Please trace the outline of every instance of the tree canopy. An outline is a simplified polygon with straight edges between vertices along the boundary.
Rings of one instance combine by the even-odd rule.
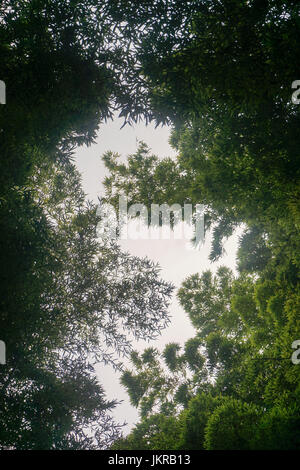
[[[3,447],[32,448],[88,448],[105,446],[118,430],[107,413],[117,402],[105,400],[104,392],[95,375],[94,364],[101,362],[113,364],[115,368],[122,368],[122,357],[130,353],[132,338],[154,339],[168,323],[167,307],[172,287],[158,278],[158,268],[150,260],[137,258],[122,252],[116,244],[105,244],[96,237],[97,214],[95,206],[85,201],[77,172],[71,163],[41,167],[28,189],[15,191],[15,198],[1,204],[1,265],[6,267],[1,276],[1,330],[8,352],[7,364],[1,367],[2,386],[1,401],[4,407],[2,416],[1,441]],[[94,431],[92,438],[88,431],[91,427]]]
[[[146,362],[144,356],[133,357],[133,370],[126,371],[122,378],[133,404],[139,408],[142,420],[121,445],[132,445],[140,426],[150,426],[152,416],[176,417],[181,437],[173,440],[172,449],[299,449],[299,373],[296,365],[291,361],[293,341],[300,336],[298,316],[299,294],[299,156],[296,136],[299,123],[299,108],[291,100],[292,83],[299,74],[299,64],[292,59],[299,51],[299,2],[270,1],[246,3],[226,0],[219,2],[200,2],[191,13],[189,27],[182,31],[183,36],[170,40],[153,29],[146,33],[140,55],[149,88],[149,97],[152,109],[174,125],[170,141],[177,153],[176,159],[158,159],[143,144],[125,163],[119,164],[116,155],[106,154],[104,160],[111,174],[106,178],[107,200],[115,205],[118,195],[123,191],[131,202],[137,198],[149,207],[154,202],[205,204],[205,227],[214,231],[210,260],[217,260],[223,253],[223,242],[239,225],[244,227],[238,251],[236,277],[226,268],[220,268],[216,274],[209,271],[193,275],[184,281],[178,293],[179,299],[196,330],[196,336],[182,348],[177,344],[170,344],[160,353],[156,350],[154,362]],[[193,351],[192,358],[199,358],[199,370],[195,369],[186,356],[186,347]]]
[[[0,184],[0,331],[7,350],[7,364],[0,365],[1,387],[0,445],[2,449],[91,449],[96,448],[137,449],[300,449],[300,391],[298,363],[292,361],[293,345],[300,337],[299,308],[299,146],[297,141],[300,108],[292,99],[292,83],[300,77],[298,57],[300,40],[299,2],[279,0],[202,0],[106,1],[4,0],[0,8],[0,79],[6,83],[6,105],[0,104],[0,143],[1,161]],[[97,237],[96,226],[99,219],[95,205],[86,199],[73,161],[75,147],[94,144],[100,125],[117,112],[127,125],[140,119],[173,126],[170,140],[177,158],[158,158],[143,142],[124,164],[111,151],[102,156],[108,171],[105,200],[117,208],[119,195],[126,193],[129,203],[159,204],[188,203],[205,205],[205,229],[214,232],[210,258],[214,262],[224,254],[224,241],[238,227],[243,227],[237,258],[237,274],[225,267],[194,274],[184,280],[177,296],[195,329],[195,336],[182,345],[172,341],[161,351],[151,345],[142,354],[131,350],[132,338],[154,340],[169,323],[168,306],[173,287],[160,278],[158,265],[123,252],[117,242]],[[108,400],[95,372],[95,363],[104,362],[122,371],[122,359],[130,355],[132,367],[123,370],[121,382],[127,389],[132,405],[139,409],[140,420],[128,436],[121,436],[120,426],[110,417],[117,400]]]

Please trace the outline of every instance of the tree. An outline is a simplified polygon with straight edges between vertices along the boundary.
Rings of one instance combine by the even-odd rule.
[[[118,435],[118,426],[111,420],[109,412],[116,402],[107,400],[94,372],[94,362],[112,363],[117,369],[123,366],[120,357],[130,353],[132,338],[154,339],[168,323],[167,306],[173,287],[158,278],[158,267],[146,259],[140,259],[121,252],[116,244],[104,243],[96,237],[97,214],[95,206],[85,201],[78,174],[71,163],[50,164],[45,163],[26,190],[15,190],[15,206],[11,198],[1,205],[3,228],[1,232],[2,260],[9,269],[2,273],[1,292],[1,332],[7,347],[7,364],[1,368],[1,400],[3,407],[1,430],[1,445],[5,448],[103,448]],[[9,232],[9,245],[4,234]],[[20,269],[16,279],[17,265]]]
[[[137,71],[135,69],[136,56],[126,29],[118,17],[126,11],[125,5],[120,9],[116,2],[93,0],[86,2],[79,0],[68,0],[62,3],[54,1],[36,0],[30,2],[10,1],[4,0],[0,8],[1,27],[1,56],[0,77],[6,84],[7,104],[0,109],[1,148],[1,193],[3,194],[12,187],[26,185],[27,179],[44,160],[70,159],[74,146],[85,144],[89,145],[94,142],[100,124],[117,112],[121,113],[126,122],[136,121],[142,115],[148,119]]]
[[[189,402],[184,421],[182,437],[183,441],[183,448],[193,450],[205,450],[204,443],[205,433],[208,420],[216,408],[221,405],[224,400],[224,398],[218,396],[214,397],[209,393],[204,393],[202,392],[193,397]]]
[[[280,403],[263,416],[259,426],[256,431],[255,438],[255,449],[280,450],[299,450],[300,446],[299,424],[300,416],[298,403],[288,405],[285,403]]]
[[[223,404],[216,408],[210,417],[207,424],[205,434],[205,448],[208,450],[247,450],[251,449],[251,441],[253,438],[253,431],[259,422],[261,411],[253,405],[239,402],[238,400],[228,399],[230,400],[225,400]]]
[[[238,257],[239,276],[235,278],[224,267],[214,276],[209,272],[194,275],[185,281],[179,292],[179,298],[197,331],[195,340],[204,359],[201,370],[206,374],[192,374],[194,388],[188,390],[196,397],[204,391],[203,412],[209,410],[197,428],[197,416],[187,445],[203,448],[280,448],[275,429],[281,426],[282,446],[294,449],[298,444],[295,428],[298,417],[291,419],[290,408],[298,399],[299,375],[291,360],[291,344],[300,334],[296,311],[299,304],[299,203],[299,154],[295,137],[299,122],[299,109],[291,101],[291,84],[299,74],[299,67],[292,60],[298,54],[299,24],[299,6],[297,2],[241,2],[226,0],[209,2],[185,2],[186,10],[170,11],[159,2],[154,2],[162,17],[158,24],[145,30],[138,45],[139,58],[148,93],[148,102],[158,122],[171,122],[174,127],[170,142],[177,152],[176,160],[160,160],[152,155],[144,145],[122,165],[118,164],[116,156],[106,153],[104,160],[110,172],[106,181],[108,202],[115,204],[122,191],[130,201],[144,203],[149,208],[152,203],[203,203],[205,207],[205,226],[213,230],[214,238],[210,257],[213,262],[223,254],[223,241],[237,226],[244,224],[245,230],[240,242]],[[166,370],[158,367],[157,358],[155,364],[135,364],[137,374],[131,374],[132,383],[125,384],[131,392],[135,383],[142,384],[136,402],[137,407],[148,397],[158,384],[166,388],[162,398],[158,395],[158,405],[164,406],[167,394],[173,406],[165,411],[166,416],[177,416],[175,390],[168,386]],[[180,362],[179,345],[170,345],[163,354],[167,354],[169,367],[174,370]],[[209,406],[218,396],[225,400],[215,408]],[[186,393],[185,415],[193,400]],[[174,25],[175,34],[166,34],[170,25]],[[254,437],[256,427],[262,442]],[[147,374],[157,379],[147,382]],[[162,179],[166,171],[170,178]],[[284,397],[279,403],[278,396]]]
[[[132,405],[138,408],[142,418],[146,418],[154,414],[163,414],[167,416],[177,415],[179,411],[185,408],[189,400],[193,395],[195,385],[192,374],[187,371],[190,366],[193,371],[199,371],[200,374],[203,358],[199,353],[193,355],[189,364],[189,353],[188,346],[192,346],[195,340],[190,340],[185,349],[184,353],[179,355],[180,346],[175,343],[168,343],[161,355],[157,349],[147,348],[141,356],[135,351],[132,352],[130,357],[134,370],[126,369],[123,373],[121,379],[122,385],[126,387]]]
[[[182,424],[178,444],[183,449],[293,449],[300,445],[297,430],[298,408],[293,405],[299,400],[299,374],[291,359],[293,338],[300,335],[295,314],[299,297],[291,279],[282,285],[276,278],[276,271],[272,271],[273,279],[268,278],[269,271],[263,271],[260,276],[242,273],[236,279],[228,269],[223,267],[214,275],[210,272],[190,276],[183,284],[178,293],[179,299],[196,329],[196,336],[185,343],[184,354],[180,354],[181,347],[177,344],[168,344],[162,353],[145,350],[143,354],[132,353],[132,361],[135,371],[125,371],[121,381],[126,387],[134,405],[139,408],[141,420],[138,426],[144,427],[158,411],[166,417],[172,417]],[[134,436],[131,432],[122,444],[127,445]],[[162,431],[158,427],[156,435]],[[162,366],[164,359],[167,367]],[[282,273],[280,266],[277,272]]]
[[[126,165],[118,165],[116,156],[108,152],[103,158],[111,174],[106,181],[107,201],[116,205],[119,194],[124,191],[132,202],[157,203],[204,203],[206,210],[205,225],[214,231],[211,261],[223,254],[222,242],[240,223],[247,227],[240,241],[238,279],[226,268],[189,277],[178,295],[196,329],[196,336],[187,342],[182,353],[179,344],[169,343],[161,355],[151,348],[142,355],[131,354],[135,371],[125,371],[122,379],[142,417],[133,440],[130,435],[120,446],[174,447],[225,448],[298,447],[298,409],[291,406],[299,399],[299,373],[290,360],[292,342],[299,337],[299,153],[295,137],[299,124],[299,110],[291,101],[291,83],[298,77],[299,3],[270,0],[257,2],[156,0],[144,2],[116,0],[108,2],[71,0],[62,3],[37,0],[31,2],[4,2],[1,8],[2,57],[0,73],[7,86],[7,104],[0,109],[1,150],[1,267],[1,310],[0,325],[8,345],[9,361],[3,370],[2,395],[5,413],[1,427],[3,448],[87,448],[107,446],[118,431],[107,413],[115,403],[108,402],[94,375],[91,359],[121,365],[114,353],[129,354],[131,337],[154,338],[168,322],[166,308],[172,287],[158,278],[158,268],[150,262],[123,254],[115,243],[99,243],[95,235],[96,207],[86,203],[71,161],[74,146],[92,143],[100,122],[118,110],[126,123],[140,118],[174,125],[171,142],[178,152],[177,160],[158,160],[143,143]]]
[[[283,239],[289,238],[295,252],[299,249],[296,232],[299,216],[296,202],[299,198],[299,156],[295,138],[299,124],[299,108],[291,103],[291,84],[299,74],[299,69],[292,57],[297,55],[299,30],[298,13],[298,2],[280,2],[273,0],[245,4],[232,0],[203,2],[188,2],[172,12],[171,6],[179,2],[154,2],[153,13],[160,11],[161,18],[155,26],[148,25],[137,48],[148,92],[150,106],[158,122],[169,120],[175,128],[170,141],[178,153],[177,162],[161,161],[144,154],[147,163],[140,164],[141,153],[131,157],[128,168],[111,167],[111,181],[117,191],[125,191],[131,199],[140,195],[139,202],[147,204],[165,202],[204,204],[206,209],[205,223],[207,228],[212,227],[215,235],[210,259],[215,260],[223,254],[222,242],[239,224],[244,223],[259,236],[260,244],[265,246],[266,237],[278,244]],[[166,180],[162,189],[159,176],[167,169],[172,178]],[[124,181],[126,177],[135,181],[134,189]],[[137,170],[137,166],[146,171],[147,177]],[[150,180],[154,187],[149,191]],[[294,214],[286,220],[287,213]]]
[[[134,427],[129,436],[120,439],[115,442],[111,448],[113,450],[181,450],[181,441],[182,423],[180,419],[171,416],[167,417],[163,414],[157,414],[144,419]]]
[[[4,407],[1,429],[1,446],[13,448],[84,448],[103,447],[118,434],[118,427],[110,418],[109,411],[116,403],[106,401],[104,391],[94,375],[93,361],[110,362],[121,368],[119,355],[129,354],[132,337],[154,338],[169,321],[163,305],[171,293],[171,286],[158,280],[158,268],[148,260],[141,260],[121,252],[117,245],[100,245],[95,236],[96,209],[93,205],[85,203],[78,176],[71,162],[75,146],[90,145],[94,140],[100,123],[119,110],[127,120],[136,120],[144,108],[136,95],[136,88],[125,86],[130,82],[135,84],[134,58],[129,39],[119,21],[112,21],[112,14],[120,9],[109,2],[71,0],[63,3],[35,0],[31,2],[2,2],[0,11],[2,36],[0,74],[7,86],[7,104],[0,109],[1,149],[1,200],[1,336],[7,345],[8,363],[1,371],[2,379],[1,397]]]
[[[298,49],[299,26],[298,22],[299,6],[296,1],[287,2],[274,0],[256,1],[246,4],[233,0],[211,1],[202,0],[197,2],[188,2],[180,8],[179,2],[171,2],[163,8],[164,2],[155,2],[154,10],[160,8],[161,20],[147,28],[139,49],[143,69],[148,83],[150,99],[154,108],[165,118],[187,123],[192,119],[206,115],[228,119],[229,115],[238,112],[235,117],[242,122],[245,116],[252,117],[255,113],[269,115],[275,110],[272,105],[277,104],[287,111],[291,95],[291,85],[300,71],[298,65],[292,60]]]

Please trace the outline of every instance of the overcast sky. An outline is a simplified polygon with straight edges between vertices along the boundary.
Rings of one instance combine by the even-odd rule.
[[[161,158],[169,156],[174,157],[175,153],[168,143],[170,131],[167,127],[160,127],[155,129],[154,125],[145,126],[142,122],[133,127],[127,126],[120,130],[123,120],[117,119],[101,126],[96,144],[88,148],[82,147],[77,150],[76,157],[76,164],[82,176],[83,188],[88,198],[96,202],[98,196],[104,194],[102,182],[107,173],[101,160],[101,155],[108,150],[120,153],[123,159],[137,150],[137,142],[143,140],[151,149],[153,153]],[[182,282],[188,275],[208,269],[214,271],[221,265],[226,265],[234,269],[237,244],[237,235],[232,236],[225,245],[226,255],[217,263],[210,263],[208,259],[210,248],[210,233],[205,235],[205,243],[197,250],[188,248],[186,240],[176,240],[172,239],[166,240],[122,240],[121,245],[124,250],[141,257],[146,256],[152,260],[159,263],[161,267],[161,277],[171,282],[178,288]],[[137,411],[130,404],[126,392],[120,384],[118,376],[111,368],[100,365],[97,370],[100,381],[103,385],[108,397],[124,400],[122,404],[118,406],[114,412],[116,419],[121,422],[127,421],[126,433],[138,419]],[[170,306],[171,324],[163,333],[161,337],[152,345],[161,350],[169,342],[178,342],[182,344],[195,334],[187,316],[178,303],[175,294]],[[142,350],[150,344],[146,342],[140,342],[135,348]]]

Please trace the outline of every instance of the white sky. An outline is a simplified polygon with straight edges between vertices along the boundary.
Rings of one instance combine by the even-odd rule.
[[[101,155],[108,150],[120,153],[124,157],[135,152],[137,148],[137,141],[143,140],[151,149],[152,153],[162,158],[167,156],[174,157],[175,153],[168,143],[170,131],[167,127],[160,127],[155,129],[154,125],[145,126],[142,122],[132,127],[126,126],[120,130],[123,120],[116,119],[101,126],[96,144],[88,148],[83,146],[76,151],[76,165],[82,176],[83,188],[89,199],[97,203],[97,196],[104,193],[102,182],[107,173],[101,159]],[[210,234],[206,234],[205,242],[199,250],[187,249],[186,240],[122,240],[121,245],[124,250],[141,257],[146,256],[161,265],[161,278],[173,283],[178,288],[184,279],[191,274],[209,269],[214,271],[221,265],[226,265],[234,269],[237,244],[237,234],[228,240],[225,246],[227,254],[217,263],[210,263],[208,259],[210,248]],[[109,399],[114,398],[125,401],[114,410],[114,415],[119,422],[127,421],[126,433],[138,419],[138,413],[130,404],[125,389],[120,385],[118,376],[111,368],[100,365],[97,370],[100,381],[103,385]],[[195,334],[186,314],[177,302],[175,289],[174,297],[170,306],[171,323],[158,340],[151,345],[161,350],[169,342],[178,342],[182,344]],[[141,351],[150,344],[146,342],[140,342],[134,347]]]

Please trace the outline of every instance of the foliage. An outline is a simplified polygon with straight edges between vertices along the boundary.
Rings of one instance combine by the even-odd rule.
[[[296,137],[299,126],[299,108],[291,102],[291,83],[299,77],[299,1],[176,0],[132,1],[115,0],[17,1],[3,1],[0,8],[1,56],[0,77],[7,85],[7,104],[0,109],[1,152],[0,197],[1,231],[0,328],[8,350],[8,363],[1,368],[1,448],[39,449],[102,448],[115,441],[115,449],[299,449],[299,371],[291,361],[291,342],[300,337],[299,308],[299,151]],[[154,339],[168,323],[167,307],[172,287],[158,278],[158,267],[148,260],[122,253],[117,244],[97,240],[95,229],[98,220],[94,205],[86,202],[72,160],[75,146],[93,143],[100,124],[117,110],[126,123],[144,119],[174,125],[170,142],[177,152],[176,159],[158,159],[143,142],[125,165],[118,163],[118,156],[108,151],[103,157],[110,174],[106,180],[106,200],[116,207],[120,193],[126,193],[130,202],[167,204],[202,203],[205,207],[205,227],[214,233],[210,259],[215,262],[224,252],[223,243],[237,226],[244,225],[237,259],[238,275],[225,268],[193,275],[186,279],[177,295],[197,332],[184,346],[170,342],[161,353],[152,347],[139,354],[131,351],[131,338]],[[127,438],[119,438],[119,429],[108,413],[117,402],[108,400],[94,373],[94,363],[101,361],[122,368],[119,356],[130,354],[134,370],[125,370],[122,377],[133,405],[139,408],[141,420]]]
[[[182,423],[174,417],[168,417],[163,414],[156,414],[148,418],[137,424],[127,438],[122,438],[116,441],[110,449],[115,450],[181,450],[180,440]]]
[[[80,179],[73,165],[69,162],[41,167],[26,190],[19,190],[2,205],[1,265],[8,268],[2,272],[1,293],[1,324],[2,338],[6,343],[8,355],[7,365],[1,367],[2,384],[1,399],[3,406],[1,422],[1,443],[3,447],[30,448],[104,448],[112,438],[118,435],[118,429],[107,413],[117,402],[105,400],[104,392],[95,375],[93,362],[111,363],[118,369],[122,364],[118,358],[130,352],[132,338],[154,339],[168,323],[167,302],[173,288],[158,277],[158,269],[152,262],[122,253],[117,245],[107,245],[96,239],[96,207],[86,201],[80,186]]]
[[[139,115],[148,116],[141,95],[136,93],[137,77],[130,40],[119,21],[113,21],[113,13],[121,10],[109,2],[71,0],[64,2],[37,0],[31,1],[3,1],[0,8],[1,54],[0,77],[6,84],[7,96],[6,105],[0,108],[1,151],[0,200],[1,226],[1,294],[0,317],[1,340],[5,340],[7,351],[7,364],[1,367],[1,447],[22,449],[85,448],[105,448],[119,433],[119,427],[111,418],[110,411],[116,404],[116,400],[108,401],[94,371],[94,362],[112,363],[117,369],[123,367],[120,357],[130,353],[132,338],[154,339],[168,323],[167,306],[172,287],[159,279],[159,268],[147,259],[141,259],[122,252],[116,244],[101,243],[96,236],[96,207],[86,201],[80,185],[80,179],[72,163],[75,146],[94,143],[100,124],[118,111],[129,121],[136,121]]]
[[[131,356],[135,371],[126,371],[121,379],[130,396],[139,391],[132,403],[139,408],[141,419],[140,426],[147,426],[149,419],[159,411],[167,417],[172,417],[182,424],[180,438],[169,447],[173,450],[179,442],[183,449],[299,449],[299,437],[297,431],[299,412],[297,405],[299,398],[299,374],[296,365],[292,363],[292,343],[300,334],[296,311],[298,311],[299,293],[291,277],[283,285],[283,280],[269,279],[267,269],[260,277],[244,272],[235,278],[228,268],[221,267],[214,276],[210,271],[190,276],[183,284],[177,295],[196,329],[196,336],[185,344],[183,355],[178,354],[181,348],[178,344],[169,344],[161,354],[155,351],[155,361],[148,362],[136,353]],[[126,439],[133,443],[135,435],[131,433]],[[159,364],[165,358],[167,368]]]
[[[119,194],[126,193],[130,202],[145,203],[149,209],[152,203],[202,203],[205,207],[205,227],[214,233],[210,259],[215,262],[224,252],[223,243],[239,225],[244,227],[237,258],[238,275],[234,276],[227,268],[221,268],[214,274],[210,271],[190,276],[182,285],[177,295],[196,330],[193,357],[201,357],[199,370],[193,370],[180,353],[180,345],[168,345],[160,355],[156,353],[155,364],[134,363],[135,371],[126,372],[133,382],[123,381],[131,395],[135,384],[142,386],[134,404],[140,409],[142,423],[146,426],[151,414],[165,409],[164,415],[184,421],[183,432],[179,440],[185,449],[299,449],[298,432],[299,371],[291,361],[293,341],[299,337],[299,152],[295,137],[299,123],[299,108],[291,102],[291,84],[299,75],[299,67],[294,60],[299,48],[299,3],[273,0],[242,2],[229,0],[187,2],[187,10],[166,11],[159,2],[154,2],[163,14],[157,26],[146,30],[137,48],[147,84],[149,103],[158,122],[171,122],[173,126],[170,142],[177,153],[176,159],[160,159],[152,155],[143,143],[126,164],[118,164],[116,155],[106,154],[104,160],[110,172],[106,181],[107,201],[115,205]],[[177,34],[163,34],[172,23]],[[166,357],[167,368],[158,365]],[[145,414],[143,406],[144,400],[148,403]]]

